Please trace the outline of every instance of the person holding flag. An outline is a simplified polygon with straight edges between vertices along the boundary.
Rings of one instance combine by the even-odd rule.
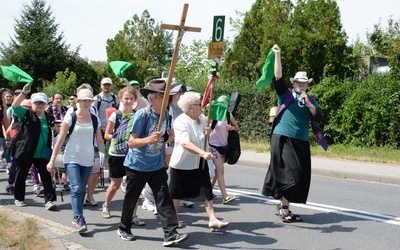
[[[290,78],[293,89],[288,89],[286,84],[282,76],[281,51],[278,45],[273,45],[272,52],[274,57],[273,66],[274,78],[264,80],[270,82],[271,80],[278,98],[278,105],[279,109],[272,126],[272,133],[270,142],[271,146],[271,159],[269,168],[265,178],[262,190],[262,194],[266,196],[271,196],[281,200],[277,207],[279,215],[284,223],[298,222],[303,221],[301,217],[291,212],[289,208],[289,202],[302,203],[306,203],[309,191],[311,178],[311,159],[309,139],[309,132],[310,122],[320,121],[324,118],[323,113],[316,101],[306,93],[312,78],[308,78],[306,72],[297,72],[294,78]]]
[[[238,126],[236,121],[231,113],[227,113],[230,105],[230,98],[225,95],[221,95],[217,100],[212,102],[211,113],[211,118],[213,121],[211,127],[212,131],[210,135],[209,143],[211,152],[215,157],[213,160],[215,168],[215,176],[212,180],[213,187],[218,180],[218,185],[220,189],[223,199],[222,203],[227,204],[237,199],[232,196],[228,196],[226,189],[224,174],[224,164],[226,160],[226,155],[228,152],[228,130],[238,130]],[[213,110],[218,111],[219,115]],[[214,112],[216,115],[213,116]]]

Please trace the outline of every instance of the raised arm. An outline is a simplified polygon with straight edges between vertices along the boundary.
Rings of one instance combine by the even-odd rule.
[[[275,79],[276,81],[280,79],[282,77],[282,73],[281,56],[281,51],[279,47],[275,44],[272,49],[272,50],[275,54],[275,58],[274,69]]]

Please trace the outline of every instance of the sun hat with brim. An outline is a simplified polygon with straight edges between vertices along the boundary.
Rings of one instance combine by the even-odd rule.
[[[89,100],[94,101],[93,93],[88,89],[81,89],[78,93],[77,101],[84,100]]]
[[[36,93],[32,94],[31,98],[31,102],[33,103],[38,102],[42,102],[47,104],[48,103],[48,99],[47,96],[43,93]]]
[[[161,79],[157,79],[155,80],[151,80],[151,81],[147,83],[145,87],[140,89],[140,92],[143,96],[144,97],[148,99],[147,97],[149,93],[157,92],[162,93],[166,92],[165,91],[166,84],[165,80]],[[172,91],[168,94],[173,95]]]
[[[170,91],[173,95],[177,93],[177,91],[178,93],[181,88],[183,93],[185,93],[187,90],[186,86],[184,84],[180,84],[176,82],[174,82],[171,84],[171,88]]]
[[[300,72],[297,72],[295,76],[292,78],[290,78],[290,81],[293,83],[297,81],[298,82],[304,82],[311,83],[313,79],[314,78],[309,78],[307,77],[307,73],[303,71],[298,71]]]

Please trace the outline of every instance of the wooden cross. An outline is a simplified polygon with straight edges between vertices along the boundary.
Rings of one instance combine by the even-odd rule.
[[[186,17],[188,9],[189,4],[184,4],[180,25],[162,24],[159,26],[163,29],[178,30],[178,34],[176,40],[172,58],[171,65],[169,71],[162,104],[160,116],[158,124],[157,131],[160,131],[161,129],[165,111],[168,105],[169,96],[172,80],[174,73],[180,47],[180,43],[182,39],[183,34],[187,31],[197,32],[201,32],[201,28],[185,26]],[[154,151],[157,149],[155,144]]]

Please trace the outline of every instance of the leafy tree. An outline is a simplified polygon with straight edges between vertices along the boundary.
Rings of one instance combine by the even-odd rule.
[[[56,24],[55,19],[52,14],[50,7],[46,7],[46,0],[32,0],[30,5],[24,5],[20,19],[16,20],[15,29],[16,37],[12,38],[8,46],[1,42],[0,48],[1,64],[8,65],[14,64],[21,68],[34,78],[33,90],[42,89],[45,83],[51,82],[58,72],[66,70],[67,68],[76,73],[76,80],[74,87],[83,82],[98,82],[98,77],[96,73],[88,62],[79,56],[80,46],[74,51],[69,51],[70,45],[65,44],[63,32],[58,32],[59,24]],[[21,87],[21,84],[13,83],[12,88]]]
[[[2,42],[0,49],[0,53],[2,56],[2,64],[9,65],[14,64],[23,69],[34,78],[34,83],[33,87],[37,86],[41,87],[43,80],[52,80],[56,72],[64,70],[67,67],[69,54],[68,50],[69,46],[63,40],[63,33],[56,34],[59,25],[55,23],[55,19],[52,15],[50,7],[46,7],[46,0],[32,0],[31,5],[24,5],[20,19],[16,20],[15,29],[16,34],[15,38],[12,38],[8,47]]]
[[[56,77],[54,82],[55,83],[46,81],[45,80],[43,89],[40,90],[45,93],[48,97],[53,96],[55,92],[59,92],[62,93],[67,96],[72,94],[75,93],[77,78],[76,74],[68,69],[67,69],[63,72],[61,71],[56,73]]]
[[[179,51],[179,59],[178,59],[174,75],[176,81],[180,83],[185,84],[194,88],[200,92],[204,90],[205,86],[208,81],[210,65],[210,61],[207,57],[208,46],[208,42],[199,40],[198,41],[194,40],[192,44],[187,46],[182,44]]]
[[[159,24],[157,24],[153,18],[151,18],[149,13],[146,9],[140,17],[135,14],[131,20],[126,21],[123,27],[113,39],[108,39],[106,48],[107,52],[108,61],[127,61],[132,63],[132,67],[125,73],[125,77],[130,80],[135,79],[142,83],[146,82],[153,78],[160,77],[162,72],[168,69],[173,50],[172,41],[172,32],[168,32],[161,29]]]
[[[294,10],[292,20],[292,29],[293,33],[290,39],[291,48],[288,52],[289,58],[293,61],[291,70],[292,74],[298,70],[307,71],[309,75],[313,77],[317,83],[325,76],[335,75],[343,78],[345,73],[343,65],[346,54],[346,35],[342,28],[339,9],[336,2],[331,0],[299,0]]]
[[[399,21],[396,21],[391,18],[388,21],[388,28],[384,31],[380,23],[374,25],[374,29],[371,33],[367,33],[368,42],[372,49],[374,56],[387,57],[389,65],[393,71],[399,73],[400,71],[400,25]]]

